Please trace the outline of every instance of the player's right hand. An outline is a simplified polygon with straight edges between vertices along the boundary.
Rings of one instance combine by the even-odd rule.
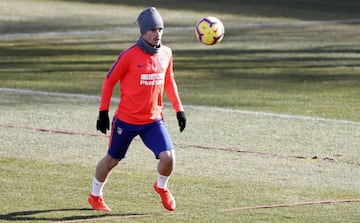
[[[96,126],[97,130],[101,131],[102,133],[106,134],[107,130],[111,129],[110,128],[110,122],[107,109],[102,111],[99,111],[99,114],[97,120]]]

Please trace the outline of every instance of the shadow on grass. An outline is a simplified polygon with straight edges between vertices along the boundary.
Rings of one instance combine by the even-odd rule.
[[[127,217],[146,216],[149,214],[139,214],[133,213],[121,214],[113,214],[102,212],[97,212],[89,208],[66,208],[64,209],[57,209],[39,210],[27,211],[13,212],[5,214],[0,215],[0,220],[13,221],[57,221],[59,222],[64,221],[68,221],[85,220],[90,219],[94,220],[106,217],[119,217],[119,218],[123,217],[126,218]],[[60,217],[49,217],[41,216],[41,214],[47,214],[55,212],[73,212],[76,211],[83,213],[83,215],[76,215]]]

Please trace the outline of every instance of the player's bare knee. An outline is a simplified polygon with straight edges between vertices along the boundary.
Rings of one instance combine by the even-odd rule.
[[[120,161],[119,159],[116,159],[108,155],[107,155],[99,162],[102,163],[105,167],[106,165],[107,170],[109,171],[115,167],[117,166]]]
[[[173,168],[175,164],[175,157],[173,152],[171,151],[164,151],[159,154],[160,161],[160,165],[164,167],[166,167],[166,169],[173,169]]]
[[[169,151],[164,151],[159,154],[159,158],[161,161],[168,162],[174,162],[175,160],[175,155],[173,151],[171,150],[167,150]]]
[[[117,166],[120,161],[120,160],[112,158],[111,158],[108,163],[108,168],[111,169],[112,169]]]

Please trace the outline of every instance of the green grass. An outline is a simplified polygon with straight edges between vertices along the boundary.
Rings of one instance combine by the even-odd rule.
[[[304,206],[272,209],[237,211],[223,211],[223,209],[261,205],[338,199],[359,198],[359,190],[360,182],[357,178],[360,158],[356,150],[360,147],[358,139],[360,130],[358,125],[337,123],[287,119],[237,113],[187,109],[189,123],[185,132],[179,135],[172,109],[166,107],[165,117],[170,132],[177,147],[177,165],[170,184],[178,203],[178,208],[174,215],[157,217],[141,217],[125,221],[144,222],[235,222],[255,222],[259,221],[276,222],[351,222],[358,218],[359,203],[346,203]],[[48,222],[70,220],[83,220],[104,217],[118,218],[136,215],[166,213],[151,187],[156,175],[156,163],[150,151],[137,139],[132,146],[128,157],[115,169],[105,189],[105,198],[113,210],[112,214],[107,214],[91,211],[86,201],[96,163],[106,150],[107,138],[39,132],[34,130],[1,127],[0,168],[3,174],[1,180],[1,189],[4,193],[1,197],[0,221]],[[96,114],[97,100],[34,95],[2,92],[1,102],[0,123],[82,132],[95,133],[94,124]],[[224,152],[216,148],[236,148],[250,153]],[[312,160],[313,156],[334,158],[338,161]],[[200,149],[196,145],[213,147],[213,149]],[[283,155],[276,158],[267,153]],[[306,159],[292,158],[301,155]],[[261,155],[256,152],[265,152]]]
[[[89,177],[90,173],[89,168],[75,165],[59,165],[40,162],[32,162],[21,160],[6,160],[7,167],[18,168],[11,164],[20,162],[26,170],[16,175],[29,183],[12,188],[12,191],[20,191],[24,194],[34,194],[38,196],[30,196],[12,195],[16,198],[11,202],[20,204],[16,207],[4,206],[12,211],[0,216],[2,220],[17,221],[53,221],[94,219],[102,217],[115,218],[120,218],[133,215],[164,213],[155,194],[151,190],[152,179],[149,177],[149,173],[129,170],[125,173],[116,172],[107,186],[106,198],[109,204],[115,210],[109,214],[100,213],[89,210],[85,200],[88,190],[88,184],[84,179]],[[177,176],[172,181],[178,203],[178,209],[173,215],[160,217],[141,217],[126,221],[133,222],[219,222],[255,222],[259,221],[274,222],[307,222],[311,221],[320,222],[355,222],[358,215],[359,204],[350,203],[306,206],[272,209],[224,212],[220,208],[227,207],[237,207],[242,205],[270,204],[289,200],[288,193],[294,193],[293,188],[289,189],[280,187],[267,186],[263,184],[249,183],[243,183],[232,180],[216,181],[212,179]],[[314,199],[314,193],[321,193],[321,191],[304,189],[307,193],[299,192],[295,195],[302,198]],[[326,197],[336,198],[333,193],[316,195],[317,200]],[[40,168],[51,169],[45,174],[39,175],[33,174]],[[62,172],[74,173],[67,175],[65,179]],[[247,194],[255,194],[250,199]],[[109,222],[118,222],[118,219]],[[52,196],[44,196],[49,193]],[[11,173],[11,169],[6,171]],[[46,181],[42,180],[46,176]],[[229,192],[224,194],[224,190]],[[332,191],[336,194],[340,192]],[[5,192],[11,195],[11,192]]]
[[[181,96],[185,104],[193,104],[226,107],[247,110],[263,111],[359,121],[358,111],[360,107],[358,86],[360,81],[359,70],[359,31],[357,23],[314,23],[302,25],[290,25],[297,19],[286,17],[266,17],[255,9],[252,17],[241,14],[227,14],[233,3],[225,4],[221,11],[214,14],[223,20],[226,28],[226,35],[223,43],[213,47],[201,46],[195,39],[193,29],[173,29],[178,26],[191,27],[205,12],[198,14],[186,10],[187,6],[186,1],[180,14],[186,15],[181,21],[171,7],[160,8],[169,27],[165,32],[164,43],[174,48],[174,65]],[[77,2],[33,2],[37,4],[26,6],[33,8],[35,12],[23,14],[19,5],[29,3],[8,1],[7,5],[16,7],[13,11],[4,8],[0,20],[10,28],[2,33],[35,32],[34,36],[3,38],[0,44],[0,86],[63,92],[83,93],[99,95],[102,79],[120,51],[133,44],[138,37],[138,31],[132,19],[136,16],[141,6],[137,5],[88,4]],[[54,17],[61,16],[56,23],[51,20],[43,20],[46,24],[37,27],[40,15],[51,19],[53,13]],[[41,32],[47,31],[64,32],[57,35],[36,35],[36,31]],[[249,27],[243,25],[250,23],[262,23],[275,25]],[[62,8],[67,12],[59,16],[54,10],[58,7]],[[277,25],[279,21],[291,22],[289,25]],[[12,22],[27,18],[28,23]],[[117,10],[123,12],[118,16],[110,11]],[[83,33],[79,31],[99,31],[94,33]],[[340,18],[338,14],[334,13],[334,19]],[[321,14],[316,14],[321,21]]]
[[[170,184],[179,205],[174,214],[148,217],[142,215],[167,213],[161,206],[159,199],[151,187],[156,175],[156,161],[139,139],[135,140],[128,157],[116,168],[105,189],[105,199],[114,211],[109,214],[91,211],[86,201],[96,163],[106,151],[107,138],[63,134],[0,126],[0,182],[0,222],[33,222],[78,221],[94,222],[96,218],[107,218],[106,222],[333,222],[356,222],[359,218],[359,202],[234,211],[222,211],[229,208],[338,199],[360,198],[358,173],[360,165],[359,148],[360,95],[359,54],[359,24],[355,22],[316,22],[301,24],[300,20],[318,20],[357,19],[360,4],[355,1],[262,1],[223,1],[220,8],[217,1],[161,1],[154,2],[165,19],[164,43],[174,49],[174,63],[177,82],[183,102],[188,105],[202,105],[253,111],[277,113],[354,121],[350,123],[332,121],[285,118],[249,113],[219,111],[187,107],[188,126],[182,134],[178,133],[177,123],[172,108],[165,108],[165,119],[177,150],[177,165]],[[150,3],[143,1],[134,1],[88,0],[84,1],[9,0],[0,2],[0,87],[95,95],[99,95],[103,77],[121,51],[135,42],[138,37],[138,30],[134,22],[139,11]],[[0,91],[0,124],[93,133],[98,105],[98,100]],[[218,16],[224,23],[227,32],[222,43],[213,47],[203,46],[196,41],[192,27],[199,18],[207,15]],[[244,152],[225,151],[220,148],[233,148]],[[327,157],[337,161],[322,160]]]

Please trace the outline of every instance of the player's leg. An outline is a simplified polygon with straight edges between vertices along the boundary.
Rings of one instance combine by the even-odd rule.
[[[119,161],[125,157],[129,146],[132,140],[136,135],[136,133],[124,123],[120,121],[115,119],[113,120],[108,152],[98,163],[96,169],[95,176],[93,180],[91,193],[88,200],[94,210],[112,211],[105,203],[102,196],[104,192],[102,192],[107,180],[111,173],[112,169],[118,165]]]
[[[96,169],[95,176],[96,180],[103,183],[104,182],[106,182],[110,174],[112,169],[117,166],[117,164],[121,161],[118,159],[116,159],[107,154],[98,162]],[[102,195],[102,190],[95,194]]]
[[[173,149],[169,150],[167,150],[160,152],[159,156],[158,171],[159,175],[158,180],[158,186],[161,188],[167,188],[167,186],[168,180],[175,166],[175,150]]]
[[[93,180],[91,192],[89,196],[88,201],[94,210],[111,211],[111,210],[106,204],[103,199],[103,189],[110,174],[112,169],[118,164],[120,160],[112,158],[112,157],[107,154],[98,162],[96,169],[95,176]]]
[[[176,208],[176,204],[175,200],[167,186],[170,177],[175,165],[175,152],[172,141],[165,126],[163,121],[161,120],[156,122],[149,125],[149,126],[140,136],[147,147],[151,149],[158,160],[159,158],[158,169],[158,174],[156,182],[154,184],[154,188],[160,196],[162,200],[163,205],[166,209],[171,211]]]
[[[167,185],[173,169],[175,165],[175,150],[173,149],[171,150],[167,150],[160,153],[159,156],[158,173],[157,180],[154,184],[154,188],[156,192],[160,195],[163,205],[167,210],[172,211],[176,209],[176,202],[170,190],[169,190]]]

